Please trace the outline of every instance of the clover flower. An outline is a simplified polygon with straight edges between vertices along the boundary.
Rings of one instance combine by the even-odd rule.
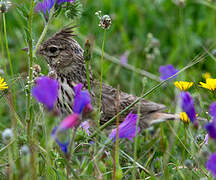
[[[4,82],[4,79],[0,77],[0,90],[3,90],[8,89],[8,86],[6,82]]]
[[[208,161],[206,163],[206,169],[210,171],[214,176],[215,178],[216,176],[216,163],[215,165],[216,159],[216,153],[214,153],[210,155]]]
[[[176,74],[178,71],[178,70],[174,68],[174,66],[170,64],[164,66],[160,66],[159,71],[161,74],[160,78],[161,80],[165,80],[170,77],[173,76],[172,78],[171,79],[175,78],[178,76],[174,74]],[[172,75],[175,75],[175,76],[174,76]]]
[[[196,120],[196,113],[194,105],[194,102],[192,97],[189,92],[181,92],[181,94],[180,94],[182,102],[181,101],[181,106],[183,110],[187,115],[192,123],[193,122]]]
[[[216,87],[216,79],[208,78],[207,80],[206,78],[206,83],[200,82],[200,86],[207,89],[211,91],[215,91]]]
[[[42,2],[38,2],[35,8],[36,12],[38,12],[42,11],[44,13],[45,17],[46,18],[47,18],[49,14],[51,9],[52,9],[55,4],[56,0],[43,0]],[[59,5],[65,2],[69,2],[73,3],[75,1],[73,0],[57,0],[57,4]]]
[[[53,109],[55,104],[58,97],[58,89],[59,85],[57,80],[49,78],[49,77],[44,76],[39,78],[36,81],[36,85],[32,90],[32,94],[38,102],[39,102],[45,105],[49,111]]]
[[[190,120],[186,113],[185,112],[181,112],[180,115],[180,119],[185,123],[189,123],[190,121]]]
[[[174,85],[179,89],[182,91],[185,91],[189,89],[193,84],[193,82],[180,81],[176,81],[175,83],[174,81]]]
[[[128,140],[132,140],[133,138],[136,134],[136,128],[137,118],[137,114],[132,114],[134,113],[130,112],[123,122],[119,125],[119,137],[120,139],[125,138],[130,139]],[[113,129],[109,136],[110,139],[114,139],[112,140],[115,141],[117,136],[117,130],[115,127],[114,131]],[[137,133],[139,133],[140,129],[138,126]]]

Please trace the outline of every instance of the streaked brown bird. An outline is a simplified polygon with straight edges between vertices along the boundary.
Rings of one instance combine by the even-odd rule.
[[[88,87],[86,75],[86,69],[85,62],[83,56],[83,50],[76,40],[73,39],[74,36],[72,28],[65,28],[58,32],[41,44],[38,49],[37,54],[43,56],[46,60],[49,66],[52,70],[50,74],[56,77],[60,85],[59,92],[59,96],[57,102],[57,107],[61,112],[61,113],[66,115],[71,113],[71,111],[73,104],[73,99],[74,93],[73,88],[76,84],[81,83],[83,84],[83,88],[87,89]],[[165,120],[174,119],[175,115],[165,113],[161,112],[166,109],[165,105],[160,104],[145,100],[141,100],[140,111],[141,115],[140,120],[140,126],[144,128],[159,120]],[[105,123],[113,117],[116,113],[116,97],[117,89],[114,88],[108,85],[103,84],[102,89],[102,100],[101,98],[102,108],[101,106],[102,115],[100,120],[101,124]],[[119,92],[120,103],[119,110],[121,111],[137,99],[137,97],[123,92]],[[92,75],[90,73],[91,93],[92,98],[93,96],[93,101],[97,104],[98,99],[99,95],[99,83],[93,79]],[[135,105],[131,110],[136,113],[139,105]],[[129,112],[127,112],[120,117],[121,122]]]

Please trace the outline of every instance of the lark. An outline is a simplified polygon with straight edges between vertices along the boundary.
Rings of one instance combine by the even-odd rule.
[[[71,114],[73,103],[74,92],[73,88],[77,83],[82,83],[84,89],[88,89],[88,85],[86,75],[86,70],[85,61],[83,57],[83,50],[79,44],[74,38],[75,36],[72,27],[67,27],[58,32],[41,44],[37,51],[37,54],[45,58],[48,65],[51,69],[49,75],[58,80],[60,86],[59,89],[59,94],[57,102],[57,107],[63,115]],[[149,125],[160,120],[165,120],[174,119],[175,115],[165,113],[161,112],[166,109],[165,105],[152,102],[144,99],[140,101],[140,126],[143,128],[149,127]],[[104,84],[102,85],[101,110],[101,115],[100,124],[103,124],[115,116],[117,112],[116,107],[117,101],[116,99],[117,89],[108,85]],[[119,96],[120,101],[119,110],[121,111],[135,101],[139,97],[120,91]],[[91,96],[96,108],[98,107],[99,87],[99,82],[95,80],[90,71]],[[136,105],[127,112],[120,116],[120,120],[121,122],[130,111],[137,113],[138,105]]]

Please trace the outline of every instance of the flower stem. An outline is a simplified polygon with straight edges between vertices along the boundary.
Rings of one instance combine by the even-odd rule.
[[[100,84],[100,88],[99,103],[99,114],[101,110],[101,102],[102,88],[103,74],[104,69],[103,65],[103,61],[104,47],[106,34],[106,30],[104,30],[104,34],[102,46],[101,62],[101,71]],[[98,126],[99,128],[99,124],[98,122]]]
[[[29,59],[29,66],[28,71],[29,80],[27,94],[27,112],[26,116],[27,128],[27,135],[29,142],[31,138],[31,129],[32,113],[33,113],[31,105],[32,101],[31,96],[31,92],[32,84],[31,86],[33,75],[33,67],[32,69],[33,63],[33,49],[32,32],[32,24],[33,14],[34,0],[31,0],[30,13],[29,11],[28,22],[28,30],[29,36],[28,41]]]
[[[9,173],[9,180],[13,180],[13,160],[11,146],[8,146],[8,156],[9,166],[9,170],[8,175]]]
[[[43,32],[42,31],[40,38],[39,36],[39,40],[38,40],[33,52],[33,57],[35,57],[37,51],[41,43],[45,37],[46,34],[48,30],[48,27],[50,23],[54,13],[54,10],[55,6],[53,6],[53,7],[50,11],[49,18],[44,27]]]
[[[86,61],[86,73],[88,86],[88,90],[91,95],[91,87],[89,73],[89,61]]]
[[[4,54],[5,54],[4,49],[4,42],[3,38],[4,34],[3,31],[4,33],[3,27],[3,23],[1,23],[1,52],[2,58],[4,62],[4,72],[6,76],[6,80],[8,77],[7,71],[7,67],[6,60]],[[1,21],[3,21],[3,17],[2,15]]]
[[[116,135],[115,150],[114,161],[115,165],[114,163],[113,179],[117,180],[122,178],[122,172],[121,167],[119,161],[119,116],[117,116],[116,121]],[[116,106],[117,114],[119,113],[120,102],[119,91],[119,86],[118,84],[117,92],[117,96],[116,98],[117,102]]]
[[[133,164],[132,179],[135,180],[136,180],[136,168],[137,154],[137,143],[138,139],[137,135],[139,122],[140,116],[140,111],[141,103],[138,104],[138,109],[137,113],[138,117],[137,115],[136,130],[134,144],[134,159]]]
[[[12,78],[11,84],[12,88],[13,100],[14,108],[16,112],[16,102],[15,89],[13,81],[14,81],[14,75],[12,63],[9,49],[8,45],[7,34],[6,22],[5,13],[3,13],[3,21],[4,31],[5,41],[6,49],[8,57],[10,70],[11,80]]]

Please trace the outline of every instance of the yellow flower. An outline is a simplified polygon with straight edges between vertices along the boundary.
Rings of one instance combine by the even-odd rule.
[[[206,79],[211,78],[211,74],[208,72],[207,72],[202,75],[204,79]]]
[[[216,88],[216,79],[208,78],[207,80],[206,78],[206,83],[200,82],[201,87],[208,89],[212,91],[214,91]]]
[[[189,123],[190,121],[190,120],[186,113],[185,112],[181,112],[180,115],[180,119],[185,123]]]
[[[176,81],[175,83],[174,81],[174,85],[179,89],[182,91],[185,91],[190,88],[193,84],[193,82],[180,81]]]
[[[8,84],[7,86],[6,82],[4,82],[4,79],[0,77],[0,90],[8,89]]]

